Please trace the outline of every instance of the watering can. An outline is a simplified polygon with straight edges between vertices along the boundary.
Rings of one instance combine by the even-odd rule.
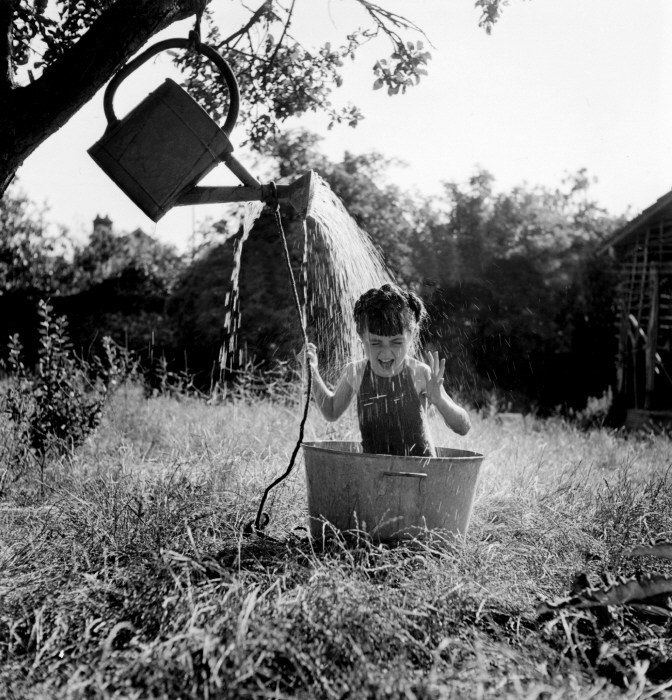
[[[102,137],[88,151],[97,164],[148,217],[156,222],[173,206],[240,201],[288,200],[300,213],[305,214],[311,189],[312,173],[307,173],[291,185],[263,185],[232,155],[233,147],[228,138],[236,122],[239,108],[239,90],[236,78],[228,63],[214,48],[197,40],[177,38],[159,42],[128,63],[116,73],[108,85],[104,95],[104,110],[108,125]],[[169,78],[121,119],[116,116],[113,105],[114,96],[121,82],[140,66],[159,52],[170,49],[193,47],[215,64],[229,93],[229,108],[224,124],[220,127],[188,93]],[[196,183],[222,161],[244,185],[235,187],[197,187]]]

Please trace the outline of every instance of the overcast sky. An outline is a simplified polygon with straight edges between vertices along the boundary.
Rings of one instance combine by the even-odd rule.
[[[490,36],[480,29],[472,0],[379,0],[382,4],[409,17],[424,29],[432,43],[429,76],[404,96],[388,97],[384,90],[372,91],[372,65],[387,49],[385,43],[367,47],[361,58],[346,69],[345,83],[334,95],[333,103],[353,102],[361,107],[367,117],[355,130],[342,126],[326,132],[327,118],[315,115],[291,122],[325,134],[324,153],[337,160],[346,149],[356,154],[376,150],[409,164],[391,173],[396,182],[432,195],[440,191],[442,181],[466,181],[479,165],[489,170],[502,190],[524,182],[557,187],[565,174],[584,167],[599,181],[593,188],[594,197],[613,214],[636,213],[672,188],[672,148],[669,129],[672,122],[672,3],[668,0],[512,0]],[[50,205],[49,217],[84,238],[97,214],[108,214],[119,232],[139,227],[184,250],[189,246],[193,221],[223,214],[225,205],[174,209],[156,225],[143,215],[94,164],[85,150],[101,136],[105,127],[101,93],[29,158],[18,173],[20,185],[34,200]],[[296,34],[307,47],[346,34],[359,23],[359,12],[351,0],[297,0]],[[143,69],[119,91],[117,111],[123,114],[172,72],[167,60]],[[223,35],[238,26],[238,0],[213,0]],[[223,165],[208,176],[206,184],[237,184]],[[192,23],[180,23],[160,36],[185,36]],[[242,137],[234,131],[231,138],[235,146]]]

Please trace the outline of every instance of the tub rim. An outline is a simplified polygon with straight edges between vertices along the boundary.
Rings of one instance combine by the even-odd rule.
[[[437,446],[438,449],[462,453],[454,456],[447,455],[434,457],[429,456],[399,455],[368,453],[338,449],[329,445],[343,444],[360,445],[359,441],[349,440],[327,440],[325,441],[303,441],[301,444],[302,448],[311,450],[332,452],[344,455],[357,455],[362,456],[368,459],[381,460],[389,460],[393,458],[408,460],[412,460],[425,463],[429,460],[436,460],[467,461],[476,459],[483,460],[485,455],[473,451],[441,446]]]

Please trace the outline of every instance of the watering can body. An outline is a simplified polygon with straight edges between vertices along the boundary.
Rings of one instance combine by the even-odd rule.
[[[109,125],[101,139],[87,151],[101,168],[147,216],[156,222],[174,205],[182,194],[191,188],[233,150],[228,137],[237,116],[238,106],[238,87],[231,69],[217,52],[202,44],[197,49],[217,63],[230,95],[229,113],[222,129],[191,96],[171,79],[166,79],[162,85],[151,93],[122,119],[117,119],[112,106],[112,100],[119,83],[132,71],[159,51],[171,48],[187,46],[186,40],[176,39],[159,43],[127,65],[115,76],[106,89],[104,106]]]
[[[227,136],[193,98],[171,79],[167,79],[160,87],[151,93],[120,121],[108,128],[101,139],[89,149],[89,153],[101,168],[152,221],[158,221],[175,203],[182,193],[192,187],[218,164],[233,148]]]

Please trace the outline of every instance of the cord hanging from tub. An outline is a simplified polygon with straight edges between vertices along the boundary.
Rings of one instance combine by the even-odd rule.
[[[247,525],[245,531],[260,534],[270,521],[269,514],[262,512],[270,491],[287,478],[293,469],[300,448],[303,441],[305,426],[307,420],[310,402],[312,386],[312,377],[310,369],[307,373],[307,381],[306,394],[303,415],[299,427],[299,435],[285,472],[266,487],[261,499],[254,522]],[[267,203],[273,210],[277,228],[281,238],[285,260],[289,275],[295,306],[299,320],[304,344],[304,353],[308,343],[306,329],[306,321],[302,310],[295,278],[292,266],[286,237],[282,221],[275,182],[270,184],[272,195]]]

